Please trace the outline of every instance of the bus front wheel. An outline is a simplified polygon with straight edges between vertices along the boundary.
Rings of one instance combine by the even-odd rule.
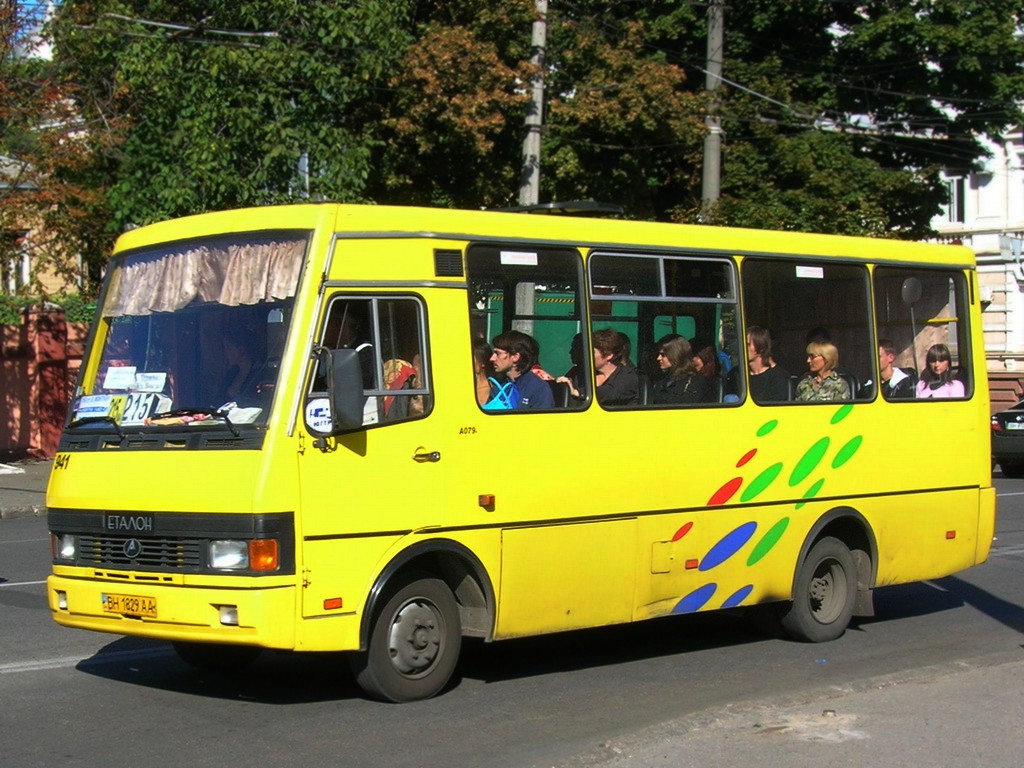
[[[430,577],[411,578],[393,593],[376,614],[366,650],[353,655],[351,662],[356,681],[369,697],[384,701],[405,702],[429,698],[442,691],[454,672],[461,647],[461,631],[458,606],[452,592],[443,581]]]
[[[793,639],[811,642],[826,642],[840,637],[845,631],[853,614],[857,585],[857,572],[853,555],[845,544],[836,538],[826,537],[815,543],[802,563],[796,577],[792,602],[783,612],[781,619],[782,628]]]

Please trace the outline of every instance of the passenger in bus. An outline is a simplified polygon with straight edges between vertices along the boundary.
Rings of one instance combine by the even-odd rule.
[[[242,405],[252,405],[259,401],[257,387],[259,383],[260,367],[256,364],[247,338],[239,333],[228,330],[223,337],[223,353],[227,366],[221,391],[219,402],[226,404],[232,402]]]
[[[881,338],[878,344],[879,357],[880,391],[887,400],[914,398],[915,394],[914,377],[895,365],[896,355],[895,345],[890,339]]]
[[[515,330],[508,330],[492,339],[493,352],[490,358],[497,376],[502,377],[513,384],[516,391],[515,396],[509,400],[511,407],[519,410],[528,409],[549,409],[554,407],[554,397],[550,386],[531,370],[539,351],[539,346],[533,338],[522,332]]]
[[[756,403],[788,401],[789,393],[789,373],[776,363],[772,355],[770,332],[766,328],[759,326],[749,326],[746,333],[751,395]]]
[[[635,368],[631,360],[631,349],[632,345],[628,335],[617,331],[622,347],[618,360],[616,362],[620,367]]]
[[[916,392],[917,398],[960,398],[965,396],[964,383],[955,378],[951,365],[952,361],[951,353],[947,345],[941,343],[930,346],[926,356],[926,368],[922,371],[921,378],[917,385]]]
[[[612,329],[604,329],[593,332],[593,353],[597,386],[596,393],[598,401],[603,406],[615,406],[637,404],[639,400],[639,381],[636,369],[629,363],[621,334]]]
[[[808,370],[797,384],[796,401],[818,401],[851,400],[851,392],[848,383],[835,372],[840,358],[837,349],[831,342],[811,342],[806,346],[807,354]]]
[[[700,342],[699,344],[695,338],[691,343],[691,347],[695,350],[694,359],[698,375],[706,377],[716,377],[718,373],[719,360],[717,355],[713,346]]]
[[[472,352],[473,356],[476,397],[479,405],[483,405],[489,401],[493,395],[494,386],[492,380],[494,369],[491,359],[493,353],[489,344],[483,339],[478,339],[473,342]]]
[[[582,360],[583,341],[581,333],[576,333],[572,339],[569,352],[572,365],[564,375],[557,378],[556,381],[568,385],[570,390],[570,396],[575,400],[586,400],[585,377],[586,373]]]
[[[674,339],[683,338],[680,334],[674,333],[670,333],[662,336],[652,345],[648,345],[645,350],[641,363],[642,367],[642,373],[648,377],[652,383],[657,381],[666,375],[660,364],[660,354],[665,344]]]
[[[706,402],[710,391],[710,379],[698,374],[698,369],[690,342],[681,336],[664,343],[658,355],[659,365],[664,374],[653,386],[651,399],[654,404],[690,404]]]

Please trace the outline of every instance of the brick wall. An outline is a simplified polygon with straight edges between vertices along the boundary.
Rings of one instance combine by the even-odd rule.
[[[47,458],[55,455],[81,358],[84,339],[88,328],[87,324],[67,323],[61,311],[27,310],[20,325],[0,325],[0,399],[3,409],[0,413],[0,461],[30,457]]]

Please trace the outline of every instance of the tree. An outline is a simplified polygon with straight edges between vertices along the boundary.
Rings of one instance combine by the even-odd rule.
[[[529,32],[534,6],[533,0],[494,3],[483,0],[455,3],[419,4],[413,41],[391,81],[387,97],[380,99],[380,141],[374,154],[374,174],[368,183],[373,197],[382,202],[468,207],[511,205],[516,201],[522,136],[528,97],[524,85],[532,75],[529,65]]]
[[[747,0],[725,6],[725,79],[713,105],[703,89],[707,6],[672,0],[552,0],[549,5],[545,119],[541,182],[543,199],[594,199],[622,204],[633,218],[695,222],[701,214],[701,166],[705,116],[715,108],[725,130],[722,195],[709,220],[737,225],[907,237],[924,237],[944,195],[938,171],[952,163],[968,168],[984,155],[981,134],[995,135],[1021,120],[1022,75],[1021,0],[831,0]],[[359,3],[252,0],[213,4],[191,0],[63,0],[53,27],[62,88],[73,97],[84,136],[80,163],[54,171],[58,178],[101,193],[111,230],[205,210],[307,199],[477,207],[514,203],[518,189],[535,1],[369,0]]]
[[[363,200],[373,142],[372,95],[385,85],[395,62],[408,45],[408,3],[401,0],[368,0],[359,3],[295,2],[272,0],[214,4],[184,1],[63,0],[53,27],[57,59],[68,82],[77,83],[76,103],[107,173],[107,205],[116,228],[205,211],[304,199]]]
[[[811,0],[751,0],[728,6],[726,13],[726,84],[722,110],[727,139],[724,157],[723,196],[717,214],[729,223],[919,238],[930,234],[930,222],[946,198],[938,178],[941,167],[969,168],[986,155],[982,135],[997,136],[1021,120],[1020,102],[1024,95],[1023,44],[1019,34],[1023,6],[1015,0],[965,0],[961,2],[882,0],[822,3]],[[696,40],[683,55],[697,56]]]
[[[109,248],[110,238],[96,228],[96,210],[102,198],[89,183],[77,183],[73,177],[87,164],[89,151],[78,132],[80,127],[71,105],[70,92],[56,80],[50,60],[36,53],[41,6],[20,4],[10,0],[0,3],[0,161],[0,234],[0,261],[7,265],[27,251],[34,269],[22,291],[37,295],[43,290],[38,275],[48,273],[64,277],[69,284],[78,283],[82,276],[78,256],[101,253]]]

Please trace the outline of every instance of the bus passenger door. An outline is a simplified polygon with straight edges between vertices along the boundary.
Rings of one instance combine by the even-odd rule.
[[[355,294],[348,292],[330,296],[314,341],[328,349],[350,348],[358,351],[363,372],[365,403],[362,428],[336,437],[317,438],[315,426],[325,404],[320,371],[313,371],[304,398],[300,468],[303,589],[302,610],[305,617],[347,614],[357,611],[371,588],[370,582],[389,550],[410,532],[424,526],[424,501],[443,498],[441,433],[439,429],[426,338],[425,301],[415,294]]]

